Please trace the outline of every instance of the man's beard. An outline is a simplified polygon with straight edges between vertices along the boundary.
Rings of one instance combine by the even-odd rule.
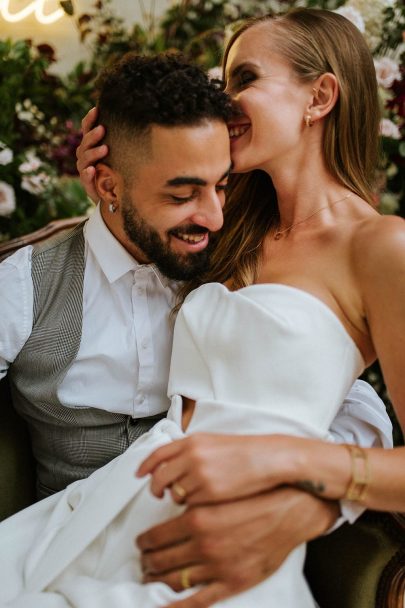
[[[169,244],[164,242],[156,230],[151,227],[137,212],[129,201],[126,199],[122,201],[122,211],[123,225],[127,236],[133,244],[137,246],[147,258],[150,262],[155,264],[162,274],[170,279],[177,280],[189,280],[197,276],[208,269],[209,265],[209,258],[211,247],[211,243],[202,251],[185,255],[175,253],[170,249]],[[191,234],[199,234],[207,232],[207,229],[196,225],[181,226],[181,232]],[[173,229],[168,234],[176,234],[177,230]]]

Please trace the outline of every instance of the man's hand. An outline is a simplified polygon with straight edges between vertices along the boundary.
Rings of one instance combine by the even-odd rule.
[[[76,151],[77,161],[76,166],[79,173],[81,182],[86,191],[87,195],[96,203],[98,195],[94,185],[95,169],[95,164],[109,153],[107,145],[97,145],[105,135],[105,129],[101,124],[93,128],[97,118],[97,108],[92,108],[83,119],[81,124],[83,136],[82,140]]]
[[[333,524],[339,513],[338,504],[324,501],[294,488],[282,487],[270,492],[228,503],[190,507],[182,515],[157,526],[139,536],[137,543],[142,552],[142,564],[146,582],[163,581],[179,592],[182,588],[182,569],[187,568],[191,586],[203,584],[203,588],[184,600],[171,604],[169,608],[204,608],[257,584],[273,573],[295,547],[323,533]]]

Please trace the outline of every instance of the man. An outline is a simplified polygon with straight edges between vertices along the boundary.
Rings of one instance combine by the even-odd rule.
[[[226,182],[231,167],[226,122],[229,115],[229,100],[198,70],[173,57],[138,58],[128,56],[104,77],[99,103],[100,123],[106,126],[107,158],[97,165],[95,180],[100,203],[88,223],[37,248],[24,248],[0,265],[1,335],[0,351],[2,375],[9,371],[15,405],[30,427],[34,453],[38,463],[38,493],[41,498],[87,475],[124,451],[133,440],[151,427],[167,410],[166,386],[170,357],[173,307],[177,280],[188,279],[208,265],[210,235],[221,228]],[[339,509],[297,490],[287,488],[231,503],[189,509],[181,516],[145,534],[140,540],[147,580],[162,580],[177,588],[190,584],[184,573],[188,563],[200,565],[200,582],[214,581],[181,606],[206,605],[258,582],[276,568],[295,545],[321,534],[334,523]],[[363,385],[358,385],[336,424],[338,430],[353,404],[366,412],[355,426],[350,418],[344,440],[350,441],[362,436],[365,446],[377,441],[373,427],[365,421],[374,407],[378,419],[381,406]]]

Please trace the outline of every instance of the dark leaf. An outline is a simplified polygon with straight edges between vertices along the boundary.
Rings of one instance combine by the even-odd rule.
[[[78,24],[81,28],[81,26],[86,24],[92,20],[92,18],[90,15],[86,14],[82,14],[78,19]]]
[[[72,16],[74,13],[74,8],[72,0],[60,0],[60,5],[67,15]]]

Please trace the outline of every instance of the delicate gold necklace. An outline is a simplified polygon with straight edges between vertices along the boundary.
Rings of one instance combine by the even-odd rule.
[[[314,216],[324,210],[328,208],[332,208],[336,204],[348,199],[353,193],[349,193],[349,194],[342,198],[335,201],[329,205],[322,207],[309,215],[305,218],[297,222],[295,222],[286,228],[277,231],[274,236],[274,240],[279,240],[284,233],[290,231],[297,226],[307,221]]]

